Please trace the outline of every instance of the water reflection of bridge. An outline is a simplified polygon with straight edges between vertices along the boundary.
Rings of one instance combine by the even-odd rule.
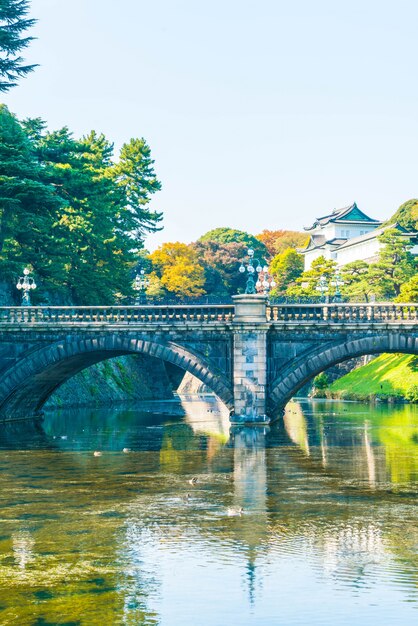
[[[167,420],[167,404],[160,405],[160,416],[123,411],[105,413],[99,409],[59,422],[56,412],[46,419],[42,437],[37,429],[39,447],[66,451],[53,457],[54,471],[42,502],[49,516],[47,537],[24,520],[10,547],[19,564],[18,571],[6,567],[11,582],[25,570],[41,584],[47,576],[40,553],[48,543],[48,537],[65,529],[65,552],[77,551],[82,530],[99,533],[100,544],[114,546],[118,566],[112,570],[110,587],[118,588],[126,620],[146,614],[158,620],[155,598],[160,586],[166,588],[177,559],[193,559],[197,553],[207,559],[207,567],[221,557],[225,571],[231,571],[232,564],[240,564],[250,602],[257,603],[271,568],[293,563],[310,564],[312,574],[361,591],[374,582],[377,568],[403,569],[410,579],[410,598],[416,599],[413,592],[417,534],[413,516],[405,515],[406,507],[415,505],[411,487],[418,457],[416,414],[412,410],[373,417],[369,411],[363,418],[341,411],[336,420],[328,403],[291,406],[283,426],[270,430],[237,428],[228,441],[228,415],[218,411],[213,402],[200,401],[193,410],[185,404]],[[87,486],[71,496],[78,511],[89,513],[74,520],[63,520],[59,497],[70,470],[73,483]],[[46,467],[42,462],[33,466],[28,455],[13,482],[17,498],[28,476],[36,484]],[[404,456],[393,453],[400,449],[396,424],[403,424],[406,439],[411,442],[408,471]],[[104,455],[98,462],[90,454],[79,454],[94,441],[101,444]],[[106,469],[106,491],[96,488],[92,499],[90,490]],[[200,592],[198,575],[190,577],[191,594]],[[244,507],[244,514],[228,517],[228,508]],[[126,446],[146,453],[123,455],[120,450]],[[14,442],[19,438],[18,424],[10,424]],[[30,512],[38,513],[35,505],[25,505],[25,520]],[[194,488],[186,480],[195,474],[200,480]],[[60,575],[75,576],[67,572],[63,556]],[[399,501],[397,491],[402,493],[403,513],[398,513]],[[27,441],[27,427],[22,424],[21,435]],[[16,463],[16,456],[9,468],[12,474]],[[188,501],[182,499],[187,491],[192,493]],[[3,481],[7,475],[7,464],[3,469]],[[138,418],[144,428],[138,430]]]

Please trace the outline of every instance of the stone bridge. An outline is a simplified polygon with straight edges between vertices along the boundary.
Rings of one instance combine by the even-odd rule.
[[[269,305],[265,297],[258,295],[238,295],[232,305],[73,307],[0,307],[0,420],[7,420],[38,415],[47,399],[59,385],[81,370],[107,358],[140,352],[150,359],[162,359],[194,375],[214,392],[230,410],[233,421],[260,421],[277,417],[288,400],[307,382],[320,372],[342,361],[362,355],[389,352],[418,354],[418,304],[291,304]]]

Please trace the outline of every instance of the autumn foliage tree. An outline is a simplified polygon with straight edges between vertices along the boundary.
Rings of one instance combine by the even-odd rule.
[[[272,230],[264,229],[261,234],[257,235],[257,239],[265,245],[268,251],[269,256],[273,257],[281,253],[290,248],[294,249],[301,248],[305,245],[307,239],[307,235],[301,232],[285,230]]]
[[[152,277],[155,283],[155,277],[157,277],[162,287],[170,294],[180,297],[195,297],[205,294],[204,286],[205,280],[204,269],[199,261],[199,257],[193,247],[183,243],[177,242],[172,243],[166,243],[162,245],[149,256],[153,266],[153,272]]]
[[[218,296],[233,295],[245,290],[245,277],[239,271],[239,267],[243,259],[247,258],[248,242],[231,242],[223,243],[209,240],[205,241],[199,240],[196,243],[192,244],[205,270],[205,291],[209,294]]]

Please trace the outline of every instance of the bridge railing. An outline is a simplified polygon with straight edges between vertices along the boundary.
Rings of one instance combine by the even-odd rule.
[[[210,322],[229,322],[233,320],[234,305],[192,305],[186,306],[180,305],[144,306],[127,307],[121,306],[104,307],[100,306],[81,306],[77,307],[65,306],[0,307],[0,324],[41,324],[46,323],[87,324],[156,323],[197,322],[201,323]]]
[[[96,306],[88,307],[56,306],[0,307],[0,326],[30,324],[126,324],[149,323],[185,323],[232,322],[234,318],[234,305],[174,305],[112,306],[108,307]],[[418,322],[418,304],[378,303],[335,303],[331,304],[276,304],[266,307],[266,321],[274,323],[359,323]]]
[[[274,322],[316,322],[339,323],[376,323],[418,321],[418,304],[379,303],[335,304],[280,304],[267,307],[267,321]]]

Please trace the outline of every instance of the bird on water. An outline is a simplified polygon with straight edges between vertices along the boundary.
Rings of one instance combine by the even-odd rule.
[[[240,516],[242,515],[244,511],[243,507],[229,507],[227,510],[227,515],[230,516]]]

